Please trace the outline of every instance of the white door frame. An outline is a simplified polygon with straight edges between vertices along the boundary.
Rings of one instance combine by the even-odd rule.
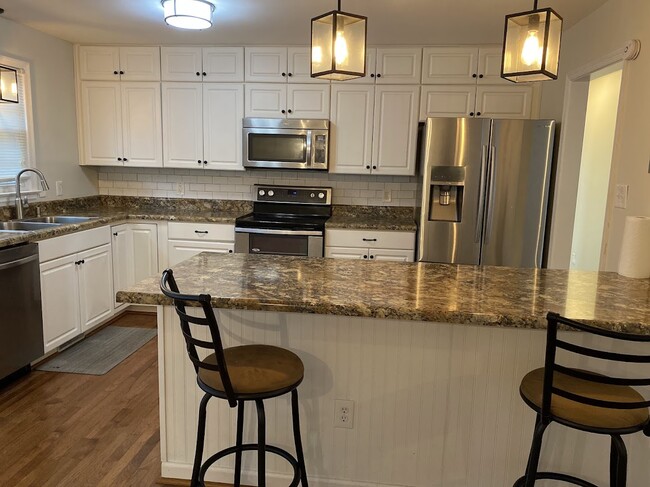
[[[637,58],[640,48],[640,41],[631,39],[626,45],[574,70],[567,74],[564,95],[561,130],[556,173],[549,242],[548,268],[568,269],[570,264],[572,241],[579,177],[589,81],[591,74],[619,62],[623,61],[619,100],[623,100],[628,81],[627,62]],[[623,118],[624,104],[619,101],[612,154],[612,161],[601,249],[601,269],[606,260],[609,230],[611,222],[617,172],[622,149],[619,135]]]

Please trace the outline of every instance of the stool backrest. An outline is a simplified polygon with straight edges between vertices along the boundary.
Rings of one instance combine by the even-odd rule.
[[[542,416],[548,418],[550,414],[551,399],[553,394],[584,404],[613,409],[638,409],[650,407],[650,400],[631,402],[619,401],[614,398],[610,400],[596,399],[588,396],[562,390],[554,385],[554,372],[558,372],[563,374],[594,383],[623,386],[650,386],[650,377],[640,378],[611,377],[584,370],[578,370],[561,365],[557,363],[557,349],[561,349],[573,354],[605,360],[613,363],[618,362],[645,364],[650,364],[650,345],[647,355],[640,355],[611,352],[567,342],[557,337],[558,326],[563,324],[567,327],[622,342],[645,342],[650,344],[650,335],[640,335],[617,332],[589,325],[563,317],[556,313],[550,312],[547,316],[548,323],[542,410]]]
[[[162,274],[160,288],[164,295],[173,300],[176,312],[180,319],[180,325],[186,344],[186,348],[190,359],[197,373],[202,369],[219,372],[220,376],[227,398],[231,407],[237,406],[237,404],[225,361],[222,343],[217,320],[211,305],[211,298],[210,294],[192,295],[180,294],[172,269],[167,269]],[[192,334],[190,324],[208,327],[212,340],[207,341],[196,338]],[[197,351],[197,347],[202,348],[214,353],[216,358],[216,364],[207,363],[201,360]],[[203,317],[190,316],[186,311],[186,306],[199,307],[203,310]]]

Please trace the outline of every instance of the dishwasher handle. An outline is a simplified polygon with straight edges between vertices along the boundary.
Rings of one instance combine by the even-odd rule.
[[[34,260],[38,260],[38,255],[36,254],[34,255],[33,255],[16,260],[1,264],[0,265],[0,270],[11,268],[25,264]]]

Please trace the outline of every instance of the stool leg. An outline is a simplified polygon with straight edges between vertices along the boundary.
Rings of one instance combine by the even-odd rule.
[[[263,402],[262,400],[255,400],[258,418],[258,487],[265,487],[265,414]]]
[[[294,389],[291,394],[293,429],[296,452],[298,463],[301,473],[301,487],[308,487],[308,483],[301,438],[299,416],[299,406],[297,389]]]
[[[547,426],[543,421],[541,416],[538,413],[535,427],[526,473],[524,487],[534,487],[541,451],[543,434]]]
[[[200,486],[199,481],[199,476],[203,454],[205,434],[207,404],[211,396],[209,394],[205,394],[200,403],[198,418],[197,439],[193,469],[190,487],[196,487]]]
[[[611,485],[614,487],[626,487],[627,469],[627,452],[625,444],[621,437],[618,435],[612,435],[612,447],[616,449],[616,483]]]
[[[241,448],[243,441],[243,431],[244,411],[244,407],[245,403],[242,399],[238,402],[237,421],[236,447]],[[241,449],[238,449],[235,455],[235,470],[234,487],[240,487],[241,479],[241,475],[242,453]]]
[[[610,487],[616,487],[618,470],[618,454],[614,438],[615,437],[611,436],[610,459]]]

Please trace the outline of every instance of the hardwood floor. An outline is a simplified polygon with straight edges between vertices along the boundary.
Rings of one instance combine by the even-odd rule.
[[[96,376],[35,371],[0,390],[0,486],[74,486],[159,486],[160,474],[158,388],[156,339],[152,340],[105,375]],[[155,327],[155,315],[133,314],[122,315],[113,325]]]

